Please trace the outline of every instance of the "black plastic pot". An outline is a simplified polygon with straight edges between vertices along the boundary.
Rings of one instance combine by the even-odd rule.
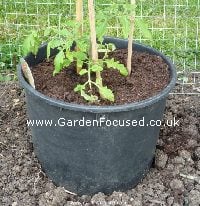
[[[134,50],[158,55],[162,57],[169,67],[171,77],[168,86],[157,95],[143,101],[130,104],[115,106],[90,106],[67,103],[50,98],[33,89],[25,80],[22,74],[21,65],[18,65],[18,77],[20,82],[26,93],[26,97],[28,113],[30,120],[53,120],[53,126],[32,126],[32,138],[36,154],[44,170],[51,179],[58,185],[63,186],[68,190],[80,195],[85,194],[93,194],[99,192],[110,193],[116,190],[124,190],[134,186],[140,181],[147,172],[151,165],[154,154],[159,133],[160,127],[152,127],[146,125],[150,120],[161,120],[164,112],[166,102],[166,98],[174,86],[176,81],[176,73],[173,64],[161,53],[151,48],[138,44],[134,44]],[[121,126],[109,126],[104,123],[100,126],[89,127],[87,126],[78,126],[70,127],[68,120],[83,120],[103,120],[123,120],[137,120],[143,125],[143,119],[145,122],[144,126],[129,126],[125,127]],[[36,59],[32,54],[25,58],[29,65],[32,66],[42,61],[46,56],[46,45],[40,48]],[[117,48],[127,48],[127,40],[105,37],[105,43],[114,43]],[[65,118],[67,125],[63,127],[57,125],[60,124],[64,125]],[[57,51],[53,50],[52,55]]]

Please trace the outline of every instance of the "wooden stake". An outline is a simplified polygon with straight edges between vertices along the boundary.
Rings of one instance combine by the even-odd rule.
[[[81,22],[80,31],[79,30],[81,36],[83,32],[82,24],[83,18],[83,0],[77,0],[76,3],[76,20],[77,22]]]
[[[130,16],[130,31],[128,39],[128,53],[127,62],[127,66],[129,77],[131,74],[132,63],[132,59],[133,47],[132,49],[133,41],[133,35],[135,27],[134,21],[135,19],[135,8],[133,14],[133,15]],[[131,4],[134,5],[135,5],[135,0],[131,0]]]
[[[26,61],[22,58],[21,57],[20,62],[22,67],[22,71],[25,77],[31,86],[35,89],[35,85],[33,76],[31,70],[28,65]]]
[[[79,23],[81,23],[81,27],[80,25],[79,32],[80,36],[82,36],[83,30],[83,24],[82,26],[83,18],[83,0],[76,0],[76,21]],[[79,68],[77,64],[77,73],[79,73],[82,68]],[[79,49],[78,47],[75,48],[77,52]]]
[[[130,76],[132,67],[132,59],[133,47],[132,49],[133,41],[134,25],[134,17],[132,17],[134,16],[130,17],[130,31],[128,41],[128,52],[127,63],[127,67],[129,76]]]
[[[95,16],[94,1],[92,0],[88,0],[88,8],[89,16],[90,30],[91,46],[91,55],[93,62],[97,62],[98,60],[98,54],[96,38],[96,33],[95,20]],[[100,85],[101,87],[102,85],[102,81],[101,74],[100,72],[96,72],[96,78],[97,78]]]

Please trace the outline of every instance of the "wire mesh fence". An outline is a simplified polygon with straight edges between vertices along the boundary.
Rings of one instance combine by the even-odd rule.
[[[177,94],[199,94],[200,86],[200,30],[200,0],[153,0],[151,1],[139,0],[137,1],[136,17],[145,19],[153,36],[153,42],[143,38],[140,32],[135,32],[135,41],[141,42],[152,46],[157,49],[162,51],[172,59],[176,66],[178,71],[178,83],[181,88],[174,92]],[[0,7],[0,71],[3,72],[12,68],[15,68],[19,58],[22,54],[22,43],[25,37],[31,30],[35,29],[40,31],[48,27],[59,27],[59,25],[64,24],[69,17],[75,17],[75,0],[62,0],[58,1],[54,0],[2,0]],[[108,29],[108,35],[121,37],[122,36],[119,24],[116,17]],[[113,3],[122,4],[128,0],[115,1],[101,0],[95,0],[96,7],[101,8],[97,11],[102,11]]]

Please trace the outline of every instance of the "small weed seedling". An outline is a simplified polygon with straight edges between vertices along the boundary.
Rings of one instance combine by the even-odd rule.
[[[111,89],[104,85],[101,74],[105,67],[118,70],[122,76],[126,76],[131,74],[131,65],[132,49],[133,35],[135,24],[139,27],[143,34],[149,38],[151,36],[145,24],[140,20],[135,20],[135,2],[131,0],[131,6],[128,4],[123,5],[123,9],[122,18],[119,19],[122,26],[122,30],[125,37],[129,37],[128,50],[128,57],[126,66],[113,59],[108,59],[108,53],[112,47],[112,45],[103,45],[103,37],[105,34],[107,26],[107,18],[101,14],[97,14],[97,18],[95,18],[94,0],[88,0],[88,18],[84,19],[82,11],[83,7],[83,0],[77,0],[76,5],[76,20],[68,20],[63,28],[58,30],[54,28],[48,28],[44,33],[44,38],[49,39],[47,47],[47,60],[50,57],[51,49],[58,49],[58,52],[54,59],[54,70],[53,75],[58,74],[63,68],[67,68],[72,62],[76,62],[76,72],[80,75],[87,75],[87,81],[83,84],[78,84],[74,89],[75,92],[79,92],[84,99],[90,102],[94,102],[99,100],[98,95],[94,95],[94,86],[97,89],[101,98],[114,102],[114,95]],[[32,52],[35,56],[41,43],[41,39],[36,31],[33,31],[26,39],[23,46],[25,54]],[[104,55],[101,60],[98,56],[99,49],[104,51]],[[93,78],[92,73],[96,73],[96,78]],[[118,9],[116,4],[113,9]]]

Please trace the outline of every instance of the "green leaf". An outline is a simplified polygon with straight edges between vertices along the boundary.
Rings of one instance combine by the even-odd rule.
[[[122,29],[123,37],[126,38],[129,36],[130,26],[130,21],[128,20],[127,16],[123,16],[119,18],[119,21],[121,25],[120,25]]]
[[[148,26],[145,22],[141,19],[136,18],[135,21],[136,26],[140,31],[144,37],[150,40],[154,39],[152,37],[152,33],[149,31]]]
[[[96,31],[98,40],[101,42],[103,42],[103,36],[106,34],[107,30],[107,23],[106,19],[103,19],[103,23],[102,21],[98,23],[97,24]]]
[[[85,52],[80,51],[76,51],[74,52],[73,53],[74,57],[79,60],[83,61],[87,59],[87,56]]]
[[[25,41],[24,39],[23,48],[23,54],[26,55],[30,52],[31,52],[35,55],[37,54],[40,43],[37,31],[32,31],[32,33],[26,37]]]
[[[50,50],[58,47],[62,45],[63,41],[62,43],[61,41],[57,39],[54,39],[50,41],[49,42],[47,46],[47,59],[49,59],[50,55]]]
[[[65,56],[63,51],[60,51],[56,56],[54,60],[54,64],[55,68],[53,74],[54,75],[55,75],[60,72],[63,67],[64,63],[64,60]]]
[[[74,89],[75,92],[79,92],[83,90],[85,90],[85,85],[78,84]]]
[[[70,60],[69,61],[73,62],[74,60],[74,56],[73,52],[69,52],[71,51],[67,52],[66,53],[66,58]]]
[[[72,62],[68,59],[65,58],[63,62],[63,67],[68,67]]]
[[[81,95],[85,100],[90,102],[94,102],[98,100],[98,97],[95,95],[90,95],[86,94],[84,90],[81,90]]]
[[[90,70],[93,72],[99,72],[103,71],[103,67],[99,65],[92,65],[92,67],[90,67]]]
[[[120,73],[121,75],[126,76],[128,75],[128,73],[127,69],[124,65],[119,63],[119,61],[115,61],[113,57],[112,59],[106,59],[105,62],[106,63],[108,68],[110,68],[117,69]]]
[[[109,43],[108,45],[107,43],[107,48],[111,51],[117,50],[116,49],[116,48],[115,44],[111,43]]]
[[[73,39],[68,39],[67,41],[63,41],[63,47],[66,51],[70,51],[74,41]]]
[[[77,47],[80,49],[79,53],[81,50],[82,54],[84,51],[86,53],[89,47],[89,45],[87,39],[84,39],[80,40],[80,38],[77,43]]]
[[[110,101],[114,102],[114,95],[111,89],[109,89],[106,85],[105,87],[101,87],[99,88],[99,92],[102,98],[105,99],[109,100]]]
[[[98,97],[95,95],[89,95],[84,91],[85,89],[85,85],[78,84],[74,89],[75,92],[80,92],[82,97],[87,101],[92,102],[94,102],[98,100]]]
[[[106,45],[100,44],[98,44],[98,52],[102,52],[106,53],[116,50],[116,46],[114,44],[110,43],[108,44],[104,44]]]
[[[87,71],[89,70],[83,69],[79,72],[79,76],[80,74],[81,76],[89,72]]]
[[[68,37],[69,33],[70,32],[66,29],[63,29],[59,31],[59,33],[61,36]]]
[[[66,26],[70,28],[73,28],[78,24],[77,21],[70,19],[66,22]]]

